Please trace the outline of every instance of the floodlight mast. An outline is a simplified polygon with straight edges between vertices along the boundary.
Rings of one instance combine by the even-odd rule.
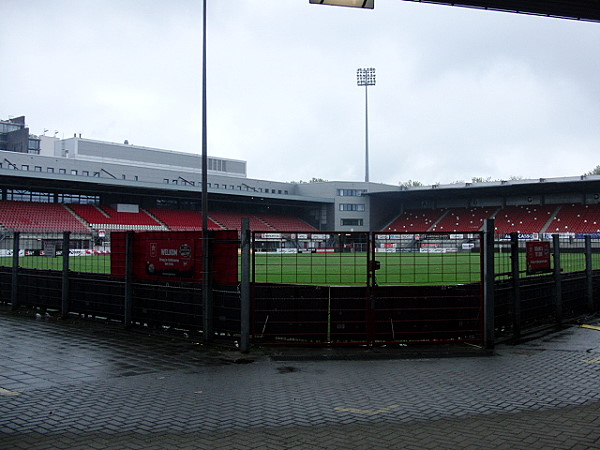
[[[203,335],[204,341],[208,342],[212,340],[212,297],[209,291],[210,287],[209,276],[210,257],[209,252],[210,251],[208,231],[208,181],[207,130],[207,63],[206,58],[207,0],[203,0],[202,45],[202,141],[201,168],[202,168],[201,189],[202,233],[202,244],[203,254],[202,258],[203,266],[202,291],[203,311]]]
[[[375,73],[375,68],[359,68],[357,71],[357,86],[365,86],[365,182],[369,182],[369,153],[368,130],[368,86],[374,86],[376,78]]]

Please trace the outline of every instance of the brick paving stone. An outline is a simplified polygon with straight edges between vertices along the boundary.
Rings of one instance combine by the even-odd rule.
[[[575,329],[560,333],[560,338],[513,347],[500,347],[493,357],[412,360],[274,361],[262,354],[252,355],[255,364],[231,364],[240,355],[158,337],[125,332],[96,325],[39,322],[0,314],[0,353],[0,388],[19,391],[19,395],[0,397],[0,448],[280,448],[576,448],[600,448],[600,364],[585,362],[600,357],[600,335]],[[34,353],[35,359],[22,357]]]

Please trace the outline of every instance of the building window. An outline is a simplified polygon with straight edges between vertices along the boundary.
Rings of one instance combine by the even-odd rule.
[[[52,194],[44,192],[39,192],[24,190],[19,190],[7,189],[7,200],[33,202],[50,203],[52,199]]]
[[[52,167],[47,167],[47,172],[50,173],[54,173],[54,168]]]
[[[25,171],[29,171],[29,166],[27,165],[22,165],[21,168],[21,170]]]
[[[93,174],[94,177],[100,177],[100,173],[99,171],[95,171]]]
[[[122,174],[122,179],[125,180],[126,179],[126,175],[124,174]]]
[[[40,166],[35,166],[34,169],[34,171],[38,172],[42,172],[42,167]]]
[[[342,211],[365,211],[365,204],[340,204],[339,206],[339,210]]]
[[[71,175],[77,175],[78,173],[76,169],[72,169],[70,172]]]
[[[337,196],[363,196],[367,191],[366,189],[337,189]]]
[[[58,203],[65,203],[70,204],[68,203],[85,204],[96,204],[96,205],[100,203],[100,197],[91,195],[90,196],[86,195],[70,194],[58,194],[58,200],[57,198]]]
[[[169,184],[169,179],[165,178],[164,180],[163,178],[163,183],[165,184]]]
[[[85,176],[89,176],[89,171],[82,171],[82,175]]]
[[[139,180],[137,175],[134,175],[134,179],[135,181],[139,181]]]
[[[29,139],[28,142],[28,149],[31,150],[39,150],[40,146],[40,141],[36,139]]]
[[[66,169],[62,168],[59,169],[59,174],[66,174]]]
[[[363,219],[343,219],[342,217],[341,222],[341,226],[363,226]]]

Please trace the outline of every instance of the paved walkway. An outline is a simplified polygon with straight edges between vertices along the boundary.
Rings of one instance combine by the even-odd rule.
[[[267,448],[279,449],[346,448],[372,449],[381,448],[600,448],[600,330],[573,327],[520,346],[498,346],[495,355],[454,358],[384,359],[356,358],[370,351],[354,352],[345,360],[311,358],[315,351],[305,353],[309,358],[299,358],[301,351],[283,352],[276,358],[258,350],[244,356],[236,352],[209,348],[192,341],[125,331],[116,326],[29,318],[0,312],[0,448],[93,448],[97,449],[154,448]],[[389,350],[391,357],[402,350]]]

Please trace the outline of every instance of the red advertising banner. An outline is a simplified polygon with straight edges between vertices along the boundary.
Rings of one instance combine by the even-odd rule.
[[[202,232],[194,231],[149,231],[133,233],[133,277],[137,280],[150,280],[200,282],[203,277],[203,245]],[[234,285],[238,283],[238,240],[237,231],[218,230],[210,232],[212,277],[214,283],[219,284]],[[125,276],[125,240],[126,232],[112,232],[111,237],[111,276],[122,278]]]
[[[527,273],[534,273],[551,272],[551,259],[550,242],[546,241],[526,241],[526,255]]]
[[[193,276],[194,266],[193,250],[194,243],[192,239],[183,240],[181,239],[150,239],[144,242],[146,249],[145,255],[146,271],[149,275],[159,275],[189,277]]]

